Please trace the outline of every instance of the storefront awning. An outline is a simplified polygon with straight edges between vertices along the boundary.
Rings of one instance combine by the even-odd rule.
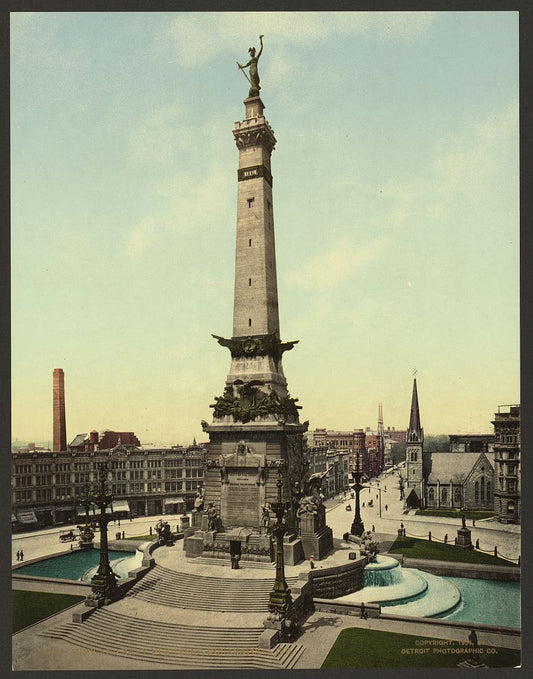
[[[127,500],[113,500],[112,505],[113,512],[129,512],[130,508],[129,504]]]
[[[95,505],[91,505],[89,509],[89,517],[92,517],[96,515],[96,514],[100,514],[100,509]],[[82,506],[78,506],[77,509],[77,515],[80,516],[84,516],[86,515],[85,508]],[[109,514],[111,513],[111,508],[109,507],[106,509],[106,513]]]
[[[19,523],[28,524],[37,523],[37,519],[34,511],[19,511],[17,514]]]
[[[185,500],[181,497],[177,497],[175,498],[167,498],[163,501],[165,505],[176,504],[182,504]]]

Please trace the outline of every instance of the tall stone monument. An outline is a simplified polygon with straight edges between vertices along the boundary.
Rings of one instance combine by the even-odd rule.
[[[245,101],[244,121],[235,123],[233,133],[239,153],[233,331],[231,339],[213,335],[230,352],[231,362],[223,393],[215,398],[212,423],[202,422],[203,430],[208,432],[210,441],[206,462],[202,502],[193,514],[191,528],[185,538],[186,556],[207,555],[226,558],[237,555],[242,559],[273,561],[273,550],[268,528],[272,519],[268,504],[277,497],[278,469],[281,473],[284,499],[291,505],[285,517],[287,529],[284,539],[285,562],[291,566],[306,557],[299,530],[304,512],[299,503],[304,499],[308,475],[308,466],[303,447],[303,433],[307,430],[308,422],[300,423],[297,400],[290,396],[282,365],[282,355],[298,342],[281,342],[279,328],[271,159],[276,140],[272,129],[264,116],[264,105],[261,99],[257,63],[263,47],[261,35],[261,50],[256,57],[254,47],[249,50],[252,59],[240,69],[250,68],[250,92]],[[323,512],[319,512],[319,532],[329,532],[330,540],[321,538],[322,552],[314,555],[318,559],[332,548],[331,530],[326,527]],[[312,522],[317,523],[315,512]]]

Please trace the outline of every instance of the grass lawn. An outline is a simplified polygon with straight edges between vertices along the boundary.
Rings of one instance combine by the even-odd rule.
[[[478,520],[488,518],[494,516],[494,511],[483,511],[467,510],[463,512],[459,511],[447,510],[429,509],[423,510],[416,510],[416,515],[430,516],[451,518],[455,518],[461,521],[463,514],[466,519],[471,519]]]
[[[402,536],[398,536],[393,544],[388,551],[396,554],[401,553],[407,558],[413,558],[433,560],[450,561],[466,563],[511,566],[516,566],[516,564],[493,556],[493,555],[457,547],[453,545],[438,543],[437,542]]]
[[[467,639],[469,631],[465,629],[465,643],[443,640],[434,640],[436,645],[431,644],[432,638],[411,635],[356,628],[349,628],[342,630],[324,662],[321,668],[382,668],[457,667],[458,663],[469,659],[471,647]],[[520,663],[520,650],[480,645],[476,658],[489,667],[514,667]],[[445,641],[443,645],[438,642]]]
[[[84,596],[27,591],[19,590],[13,590],[13,633],[46,618],[67,608],[85,599]]]

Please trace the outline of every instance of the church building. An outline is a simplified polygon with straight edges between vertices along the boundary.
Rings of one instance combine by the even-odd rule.
[[[465,510],[466,509],[492,510],[494,506],[494,453],[489,451],[459,452],[454,451],[438,452],[424,451],[424,432],[421,425],[416,378],[414,378],[410,418],[407,436],[405,495],[405,506],[409,508],[424,508]]]

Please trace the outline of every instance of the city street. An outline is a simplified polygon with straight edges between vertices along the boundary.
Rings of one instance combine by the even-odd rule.
[[[62,543],[59,539],[60,534],[71,529],[77,532],[77,525],[67,525],[69,526],[54,527],[30,533],[17,533],[12,535],[12,563],[17,564],[16,552],[22,549],[24,553],[24,561],[65,552],[70,549],[71,544],[74,548],[78,543]],[[174,532],[181,515],[175,514],[162,515],[136,518],[132,520],[120,520],[120,527],[118,522],[108,524],[108,535],[110,539],[114,539],[116,533],[124,531],[125,538],[141,535],[147,535],[160,519],[168,522]],[[95,541],[99,540],[99,533],[96,532]]]
[[[396,534],[402,521],[408,536],[426,538],[429,530],[435,538],[442,541],[446,534],[452,544],[462,521],[448,518],[421,516],[403,513],[403,502],[400,498],[398,486],[398,474],[382,474],[382,476],[361,491],[361,515],[366,530],[374,528],[377,533]],[[499,524],[494,521],[485,519],[476,521],[476,526],[472,527],[472,520],[467,520],[467,526],[472,532],[472,543],[479,539],[481,550],[491,551],[497,546],[499,554],[515,560],[520,554],[520,526]],[[50,528],[32,533],[15,533],[12,538],[12,563],[17,564],[16,552],[22,548],[25,561],[40,557],[64,552],[77,543],[60,543],[59,534],[77,526],[73,525]],[[149,534],[149,529],[154,527],[160,518],[170,523],[171,529],[175,531],[181,515],[177,514],[168,514],[148,517],[138,517],[132,520],[126,519],[109,525],[109,538],[114,539],[115,533],[124,531],[126,537]],[[336,538],[341,538],[344,533],[350,531],[355,509],[355,499],[342,500],[326,500],[327,522]],[[373,507],[368,507],[368,501],[373,499]],[[351,511],[346,511],[347,505],[351,505]],[[380,493],[381,495],[381,517],[380,514]]]
[[[373,525],[377,533],[396,534],[402,521],[408,536],[413,537],[427,538],[429,530],[436,539],[443,541],[445,534],[452,544],[462,523],[460,519],[425,516],[416,516],[413,512],[405,515],[398,487],[398,474],[381,474],[378,480],[364,486],[371,486],[362,490],[360,497],[362,520],[366,530],[371,530]],[[520,525],[500,524],[489,519],[476,520],[476,526],[472,527],[472,520],[467,520],[467,526],[472,532],[471,537],[473,544],[478,538],[481,550],[492,550],[497,546],[499,554],[515,560],[520,554]],[[340,503],[327,502],[327,523],[332,528],[335,537],[341,537],[344,532],[349,532],[355,510],[355,500],[351,498]],[[346,511],[346,505],[351,505],[351,512]],[[373,507],[368,507],[369,499],[373,501]],[[380,515],[380,493],[381,495],[381,518]]]

